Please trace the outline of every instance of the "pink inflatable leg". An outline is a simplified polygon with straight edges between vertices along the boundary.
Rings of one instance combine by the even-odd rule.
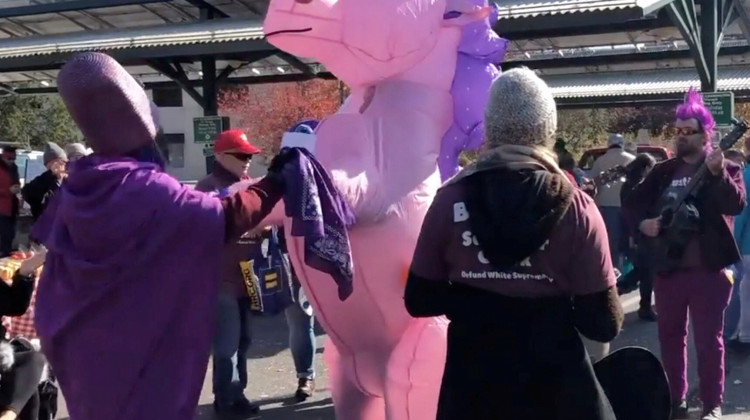
[[[359,387],[352,381],[353,372],[348,372],[347,369],[354,369],[354,361],[340,354],[331,340],[327,340],[324,353],[324,359],[328,369],[329,387],[332,397],[336,419],[349,420],[385,420],[385,412],[384,399],[379,397],[369,395],[361,391]]]
[[[414,320],[405,332],[391,355],[388,365],[385,391],[388,420],[436,420],[437,406],[446,355],[448,321],[444,318],[424,318]]]

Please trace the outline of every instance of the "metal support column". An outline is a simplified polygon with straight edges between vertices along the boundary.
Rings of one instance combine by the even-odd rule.
[[[718,57],[718,52],[723,36],[723,31],[719,21],[720,15],[718,8],[722,0],[716,0],[708,3],[704,3],[701,8],[701,14],[699,23],[700,27],[700,38],[708,75],[707,83],[702,83],[702,92],[715,92],[717,89]]]
[[[218,95],[217,88],[216,57],[201,57],[202,77],[202,96],[204,100],[203,106],[204,116],[214,116],[218,115],[217,95]],[[208,7],[200,7],[200,20],[211,20],[218,17],[215,9]]]
[[[201,59],[202,71],[202,94],[203,100],[204,116],[218,116],[218,107],[217,100],[218,96],[217,87],[216,60],[214,57],[206,57]]]
[[[732,0],[675,0],[666,7],[668,14],[690,48],[701,83],[702,92],[715,92],[718,87],[718,56],[725,30],[736,16]],[[700,5],[700,16],[697,12],[697,5]]]

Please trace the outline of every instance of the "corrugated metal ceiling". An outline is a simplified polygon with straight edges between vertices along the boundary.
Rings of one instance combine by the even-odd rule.
[[[137,28],[177,23],[196,22],[199,18],[199,9],[184,0],[175,0],[170,2],[123,6],[59,13],[35,15],[0,19],[0,39],[5,38],[60,34],[102,30]],[[267,1],[263,0],[208,0],[206,1],[231,17],[236,18],[250,18],[261,19],[265,10]]]
[[[639,7],[646,9],[660,1],[658,0],[510,0],[506,1],[496,1],[495,3],[498,9],[499,19],[509,19],[524,18],[548,15],[591,12],[634,8]]]
[[[583,98],[628,95],[668,94],[684,92],[691,87],[700,88],[700,82],[695,69],[662,69],[654,71],[647,71],[616,73],[589,73],[542,76],[550,87],[555,97],[560,98]],[[746,66],[720,68],[718,86],[718,90],[745,90],[750,89],[750,67]]]
[[[0,42],[0,59],[5,58],[96,50],[110,50],[126,48],[137,48],[236,41],[257,40],[263,37],[261,22],[242,19],[225,19],[177,25],[163,25],[155,27],[126,29],[97,32],[81,32],[44,37],[40,40],[34,37],[13,38]]]

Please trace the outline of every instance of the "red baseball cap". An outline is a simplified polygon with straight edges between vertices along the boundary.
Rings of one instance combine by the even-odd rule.
[[[221,132],[215,139],[214,148],[214,152],[217,153],[231,152],[240,153],[251,155],[259,154],[262,151],[249,142],[245,133],[241,130],[234,129]]]

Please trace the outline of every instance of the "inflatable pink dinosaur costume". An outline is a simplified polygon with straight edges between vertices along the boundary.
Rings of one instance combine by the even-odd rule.
[[[458,153],[465,148],[481,145],[481,120],[490,85],[498,70],[491,63],[501,61],[507,43],[492,32],[488,19],[493,11],[484,0],[271,0],[264,28],[269,43],[295,55],[315,58],[351,87],[352,93],[338,113],[323,120],[317,128],[315,154],[355,212],[357,223],[349,232],[355,274],[352,294],[341,302],[336,285],[328,275],[304,265],[302,239],[289,235],[290,220],[285,221],[290,255],[306,294],[330,338],[325,351],[337,419],[347,420],[434,420],[445,358],[447,322],[444,318],[413,319],[402,304],[404,283],[423,218],[442,180],[456,173]],[[281,222],[284,210],[276,209],[268,222]]]

